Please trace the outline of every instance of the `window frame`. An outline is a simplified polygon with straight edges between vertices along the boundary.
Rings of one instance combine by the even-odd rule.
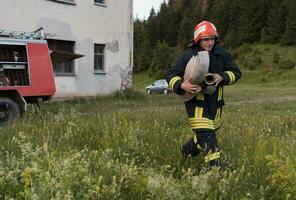
[[[65,63],[59,63],[53,64],[54,77],[55,76],[76,76],[75,71],[75,67],[74,60],[70,61],[69,61]],[[65,65],[68,63],[70,64],[71,72],[66,72],[66,70],[65,70],[67,66]],[[62,69],[64,69],[60,72],[56,71],[56,68],[59,67]],[[56,66],[59,65],[61,66]]]
[[[48,39],[48,41],[47,41],[49,49],[55,51],[55,50],[68,52],[71,53],[75,53],[75,48],[76,42],[74,41],[65,40],[53,39]],[[71,60],[71,61],[60,63],[58,63],[52,64],[54,75],[55,76],[76,76],[75,71],[75,60]],[[72,43],[70,49],[65,51],[65,49],[52,49],[51,47],[50,41],[57,42],[69,42],[69,44]],[[71,72],[66,72],[67,64],[70,64]],[[56,70],[58,67],[62,69],[62,71],[61,72]],[[64,45],[66,44],[63,44],[64,48],[65,47]]]
[[[106,56],[105,49],[106,51],[106,45],[104,44],[95,43],[94,45],[94,49],[93,54],[94,52],[93,62],[94,60],[93,67],[94,73],[100,74],[104,74],[106,73],[105,70],[105,62],[106,64],[105,60]],[[96,56],[102,56],[102,69],[96,69],[96,68],[95,64],[96,66],[95,60]],[[102,53],[96,53],[96,46],[104,47],[103,48],[103,49]]]
[[[94,6],[95,5],[105,7],[107,7],[106,1],[108,0],[103,0],[103,2],[101,3],[99,2],[95,2],[97,0],[94,0]]]
[[[76,0],[71,1],[73,0],[49,0],[47,1],[51,1],[59,3],[68,4],[72,5],[76,5]]]

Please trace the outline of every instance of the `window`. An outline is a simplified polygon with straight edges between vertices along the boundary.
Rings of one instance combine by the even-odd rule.
[[[94,47],[94,70],[97,71],[104,71],[104,53],[105,45],[99,44],[95,44]]]
[[[94,4],[98,6],[104,7],[108,6],[106,4],[106,0],[94,0]]]
[[[52,40],[50,39],[48,42],[49,49],[52,51],[51,55],[52,59],[53,67],[55,75],[74,75],[74,64],[73,60],[69,57],[75,55],[74,52],[75,41]]]
[[[105,0],[94,0],[94,3],[103,4],[105,4]]]
[[[54,74],[57,75],[74,75],[73,62],[74,61],[68,61],[70,62],[59,63],[55,63],[53,66],[54,70]]]
[[[52,1],[68,4],[72,4],[75,5],[75,3],[76,5],[75,0],[49,0]]]

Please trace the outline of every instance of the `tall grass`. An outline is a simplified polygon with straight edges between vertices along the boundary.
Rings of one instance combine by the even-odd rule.
[[[226,98],[229,102],[223,113],[223,126],[217,135],[222,151],[223,170],[214,169],[210,171],[206,170],[202,156],[185,161],[180,160],[179,145],[193,135],[188,123],[184,106],[175,95],[149,95],[139,92],[116,93],[108,97],[82,98],[60,102],[54,102],[43,105],[40,113],[28,112],[26,118],[12,125],[0,129],[0,199],[296,199],[296,160],[295,156],[296,148],[296,111],[295,100],[296,90],[283,91],[276,87],[264,87],[253,84],[248,84],[243,82],[235,86],[226,88]]]

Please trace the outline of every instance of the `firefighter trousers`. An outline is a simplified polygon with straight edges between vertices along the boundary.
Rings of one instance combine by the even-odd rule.
[[[195,134],[193,138],[192,138],[186,143],[182,145],[181,150],[182,153],[186,158],[189,154],[193,157],[197,156],[199,153],[203,152],[205,161],[205,163],[207,163],[211,166],[220,166],[220,153],[219,148],[217,142],[216,135],[215,131],[195,131]]]

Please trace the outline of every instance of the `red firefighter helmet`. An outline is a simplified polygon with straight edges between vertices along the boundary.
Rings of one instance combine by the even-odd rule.
[[[195,43],[198,43],[201,38],[206,37],[219,37],[218,32],[217,34],[217,30],[215,26],[215,25],[210,22],[206,21],[203,21],[201,22],[195,26],[194,33],[194,39]]]

